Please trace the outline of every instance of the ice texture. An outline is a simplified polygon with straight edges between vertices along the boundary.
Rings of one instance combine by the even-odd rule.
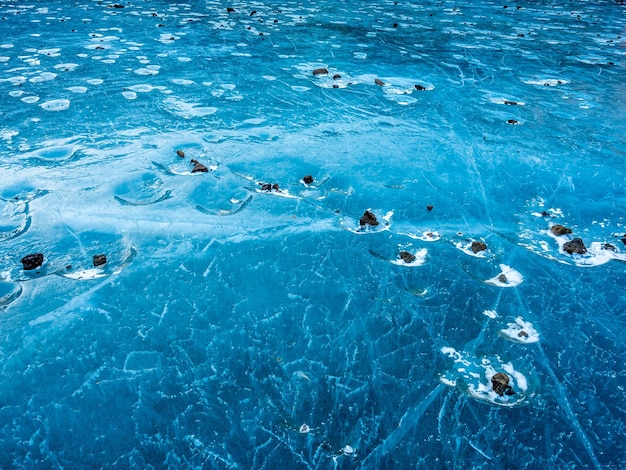
[[[0,1],[0,469],[174,468],[187,469],[626,469],[625,423],[626,233],[626,140],[626,7],[620,2],[439,2],[360,1],[356,2],[117,2]],[[498,394],[490,381],[496,373],[507,374],[513,395]],[[40,268],[25,271],[20,259],[36,252],[45,256]],[[562,247],[579,237],[588,251],[569,255]],[[358,222],[368,209],[380,224],[362,227]],[[558,236],[550,230],[557,223],[573,230]],[[409,264],[398,256],[402,250],[416,257]],[[473,253],[473,241],[484,243],[488,249]]]

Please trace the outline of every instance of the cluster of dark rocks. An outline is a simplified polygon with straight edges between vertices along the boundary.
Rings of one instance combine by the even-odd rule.
[[[582,239],[577,237],[565,243],[563,246],[564,251],[569,254],[583,254],[587,252],[587,249]],[[569,228],[559,224],[555,224],[550,229],[552,233],[558,236],[572,234],[572,230]]]
[[[326,68],[322,67],[313,70],[312,73],[314,76],[323,75],[328,75],[330,71]],[[378,78],[377,77],[374,81],[375,84],[379,86],[384,86],[386,85],[384,81]],[[413,85],[416,90],[421,91],[426,90],[426,87],[420,84]],[[342,75],[336,74],[331,77],[336,80],[341,78]],[[338,85],[333,85],[333,88],[338,88]]]
[[[203,164],[194,159],[190,159],[190,164],[194,165],[193,169],[190,171],[193,173],[203,172],[207,172],[209,171],[207,167]],[[185,154],[183,150],[179,149],[177,151],[176,149],[176,154],[181,158],[185,158]]]
[[[44,255],[41,253],[33,253],[23,257],[21,260],[23,266],[23,270],[27,271],[34,270],[38,268],[43,265],[44,259]],[[98,254],[93,256],[93,266],[97,267],[105,265],[107,262],[107,258],[105,254]],[[65,269],[70,269],[73,267],[69,264]]]

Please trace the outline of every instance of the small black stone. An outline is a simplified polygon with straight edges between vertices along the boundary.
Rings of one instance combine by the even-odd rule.
[[[406,263],[411,263],[415,261],[416,260],[416,256],[406,251],[402,251],[399,253],[399,257]]]
[[[107,259],[105,255],[103,254],[93,255],[93,265],[96,267],[103,265],[107,263]]]
[[[426,90],[426,89],[423,85],[417,84],[415,85],[415,89],[421,91]]]
[[[31,270],[35,269],[39,267],[43,264],[44,258],[43,253],[33,253],[35,254],[30,254],[22,258],[21,261],[24,270]]]
[[[605,250],[614,251],[616,251],[616,247],[613,245],[609,243],[605,243],[602,248]]]
[[[555,224],[550,229],[552,233],[556,235],[560,235],[571,234],[572,230],[559,224]]]
[[[432,211],[434,207],[433,205],[428,205],[427,208],[428,211]]]
[[[492,388],[498,395],[503,396],[504,394],[511,395],[515,394],[512,388],[509,384],[509,377],[506,373],[498,372],[491,378]]]
[[[360,226],[371,225],[371,226],[375,226],[379,224],[376,217],[371,211],[367,210],[360,219]]]
[[[303,179],[303,180],[305,184],[309,184],[313,183],[314,180],[312,175],[306,175]]]
[[[587,252],[587,250],[581,238],[575,238],[570,241],[566,242],[563,246],[564,251],[570,254],[583,254]]]
[[[194,167],[191,172],[193,173],[200,172],[208,172],[208,168],[204,165],[193,159],[192,159],[190,163],[194,164]]]
[[[487,249],[487,245],[485,243],[478,241],[474,241],[471,245],[471,249],[473,253],[477,253],[483,251],[485,251]]]

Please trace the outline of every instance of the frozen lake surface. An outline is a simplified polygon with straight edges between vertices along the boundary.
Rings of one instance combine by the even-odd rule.
[[[615,1],[426,2],[382,1],[244,2],[78,1],[0,2],[0,468],[117,468],[294,469],[626,469],[626,272],[626,5]]]

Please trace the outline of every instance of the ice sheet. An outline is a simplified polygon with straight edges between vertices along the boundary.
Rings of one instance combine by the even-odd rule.
[[[295,469],[506,468],[626,468],[623,431],[626,227],[625,222],[625,6],[617,2],[521,2],[510,4],[467,2],[233,2],[0,2],[0,383],[0,468],[291,468]],[[513,395],[498,395],[490,379],[506,373]],[[42,266],[25,271],[21,259],[36,252],[45,255]],[[573,238],[581,238],[588,252],[573,256],[562,249]],[[367,209],[376,215],[380,225],[360,227],[359,220]],[[556,237],[549,229],[559,223],[573,233]],[[473,252],[472,241],[486,244],[486,250]],[[106,255],[106,264],[94,266],[97,255]]]

